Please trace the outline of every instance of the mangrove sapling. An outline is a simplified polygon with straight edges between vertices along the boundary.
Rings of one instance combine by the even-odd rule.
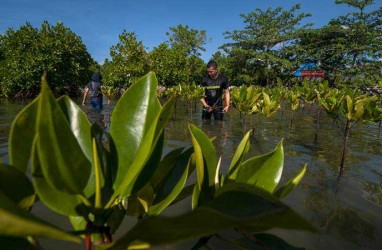
[[[291,89],[290,91],[289,89],[285,96],[287,103],[289,103],[290,104],[291,114],[289,126],[289,129],[291,129],[293,124],[295,111],[296,110],[299,108],[300,103],[300,99],[301,93],[299,93],[297,89]]]
[[[341,93],[339,90],[333,90],[324,97],[319,96],[319,99],[322,106],[329,115],[336,118],[336,120],[340,122],[344,119],[343,127],[343,142],[342,151],[339,169],[340,176],[343,172],[345,163],[347,147],[350,133],[353,127],[357,122],[361,122],[370,121],[378,116],[379,113],[376,108],[377,106],[375,102],[379,99],[375,96],[368,96],[360,94],[356,91],[344,89]]]
[[[247,131],[247,118],[251,115],[255,116],[259,112],[258,105],[261,99],[261,95],[262,89],[258,87],[252,85],[248,87],[244,85],[237,88],[232,89],[231,94],[232,105],[240,112],[240,117],[244,127],[243,134]],[[254,129],[255,123],[255,117],[253,127]]]
[[[271,92],[268,88],[267,90],[265,87],[261,93],[261,98],[257,99],[257,101],[252,110],[255,110],[260,116],[256,125],[257,125],[257,129],[255,131],[255,123],[253,126],[253,132],[257,131],[261,131],[261,119],[262,117],[269,118],[275,115],[276,113],[280,108],[281,107],[280,102],[279,93],[275,92]]]
[[[320,125],[321,105],[320,100],[319,102],[320,96],[326,96],[329,90],[328,82],[327,81],[323,83],[318,83],[314,89],[313,88],[314,98],[312,93],[311,95],[310,93],[311,98],[307,98],[309,101],[315,103],[317,99],[316,112],[316,125],[314,141],[316,144],[318,141],[318,137]]]
[[[352,93],[350,95],[346,95],[341,106],[341,113],[346,117],[346,121],[344,135],[343,151],[341,159],[340,168],[340,173],[344,172],[344,165],[346,154],[347,145],[349,137],[349,135],[354,124],[358,122],[372,121],[373,119],[377,119],[377,115],[380,119],[382,113],[377,113],[375,102],[376,102],[378,97],[374,96],[359,95]]]

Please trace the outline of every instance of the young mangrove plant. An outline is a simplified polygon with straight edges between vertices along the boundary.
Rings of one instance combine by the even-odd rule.
[[[261,117],[269,118],[276,114],[277,111],[281,108],[280,99],[278,94],[275,94],[278,92],[269,92],[269,89],[265,88],[264,87],[262,93],[261,91],[261,96],[252,108],[253,113],[254,117],[253,132],[255,135],[255,131],[259,131],[261,126]],[[256,124],[255,119],[256,118],[255,114],[259,114],[261,115]]]
[[[285,95],[286,102],[290,105],[291,112],[291,116],[289,126],[289,128],[291,128],[293,124],[294,118],[294,114],[296,110],[300,107],[301,96],[301,92],[297,88],[293,88],[293,89],[288,90]]]
[[[253,115],[253,116],[257,113],[259,112],[257,105],[261,100],[262,90],[260,87],[257,87],[252,85],[248,87],[244,85],[241,86],[236,88],[231,89],[231,95],[232,105],[240,112],[240,116],[244,126],[244,131],[248,130],[247,129],[247,120],[248,116]]]
[[[343,130],[343,143],[341,159],[339,169],[339,173],[342,174],[344,170],[344,166],[346,155],[348,141],[350,132],[354,125],[358,122],[375,121],[380,119],[380,109],[377,104],[378,99],[377,96],[368,96],[360,93],[356,90],[351,90],[347,89],[339,90],[333,89],[323,98],[319,96],[320,103],[326,112],[340,122],[341,127]]]
[[[306,165],[282,187],[278,187],[281,178],[284,160],[282,141],[269,153],[247,159],[246,155],[249,150],[249,132],[244,136],[233,157],[227,173],[222,173],[212,141],[206,134],[194,125],[189,125],[192,141],[189,148],[177,148],[162,156],[165,145],[164,127],[173,110],[176,96],[172,96],[162,106],[157,97],[157,80],[154,73],[150,72],[131,86],[116,103],[111,119],[110,132],[104,131],[96,124],[91,124],[84,113],[72,100],[65,96],[56,99],[43,78],[40,95],[19,113],[12,124],[9,139],[9,164],[0,163],[0,247],[7,249],[35,249],[41,237],[78,242],[85,241],[85,249],[140,249],[164,245],[187,239],[198,239],[196,246],[205,246],[211,237],[225,238],[217,233],[232,228],[239,232],[238,239],[228,240],[229,244],[240,246],[270,247],[280,240],[277,236],[261,232],[276,228],[307,230],[314,231],[313,226],[281,201],[300,181],[306,170]],[[31,213],[36,202],[41,202],[49,209],[61,215],[68,217],[73,227],[70,231],[61,229]],[[163,210],[190,196],[190,209],[177,216],[161,216]],[[127,230],[121,222],[125,216],[137,218],[137,223]],[[126,233],[115,240],[114,233],[121,227]]]

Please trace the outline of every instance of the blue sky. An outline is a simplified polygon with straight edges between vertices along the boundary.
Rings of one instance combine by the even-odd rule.
[[[40,28],[43,21],[47,20],[51,25],[55,25],[58,21],[62,22],[82,39],[92,57],[100,63],[109,57],[110,46],[117,44],[119,40],[118,36],[125,30],[129,32],[135,32],[138,38],[149,51],[167,39],[166,33],[170,27],[174,27],[179,24],[186,25],[193,29],[206,30],[207,36],[212,40],[205,45],[206,50],[202,55],[202,59],[207,61],[220,45],[229,41],[224,38],[223,32],[243,28],[244,24],[240,14],[247,14],[254,9],[259,8],[265,11],[268,7],[274,8],[280,6],[287,10],[296,3],[301,3],[301,12],[311,13],[312,17],[306,19],[306,22],[314,23],[315,27],[322,27],[331,19],[355,10],[342,5],[336,5],[334,0],[214,0],[205,1],[199,0],[182,1],[177,0],[106,0],[6,0],[0,0],[0,33],[2,34],[9,28],[17,29],[29,22],[36,28]],[[373,9],[382,6],[382,0],[376,0]]]

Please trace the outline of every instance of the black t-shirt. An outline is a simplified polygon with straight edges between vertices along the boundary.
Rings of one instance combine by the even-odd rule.
[[[214,79],[212,79],[208,76],[204,77],[200,85],[203,87],[206,87],[205,92],[205,100],[209,106],[221,107],[222,105],[222,95],[224,91],[225,90],[229,88],[229,85],[227,77],[219,73],[219,75]]]

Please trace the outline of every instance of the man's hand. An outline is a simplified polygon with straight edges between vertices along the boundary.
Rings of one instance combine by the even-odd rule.
[[[222,111],[224,112],[228,112],[230,106],[228,105],[224,107]]]
[[[213,109],[211,106],[207,105],[204,107],[206,111],[210,113],[211,111],[212,113]]]

